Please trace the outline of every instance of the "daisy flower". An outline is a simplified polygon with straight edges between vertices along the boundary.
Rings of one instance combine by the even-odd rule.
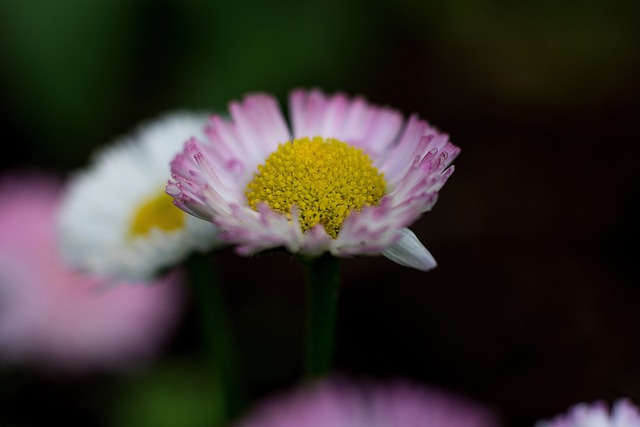
[[[71,266],[93,274],[137,280],[150,280],[160,272],[181,262],[193,251],[205,252],[219,244],[216,227],[210,223],[186,214],[175,207],[164,189],[170,173],[169,162],[180,150],[185,139],[201,134],[207,115],[184,112],[169,112],[154,120],[142,124],[130,135],[122,137],[96,153],[92,164],[70,176],[59,212],[59,239],[64,257]]]
[[[605,401],[598,401],[590,404],[586,403],[580,403],[570,408],[566,413],[558,415],[550,420],[541,420],[536,423],[535,427],[640,427],[640,409],[629,400],[629,399],[617,399],[610,407]]]
[[[0,361],[8,365],[29,365],[60,373],[85,373],[89,371],[128,371],[147,363],[160,352],[178,326],[185,302],[184,288],[185,280],[181,272],[175,271],[154,282],[152,286],[118,286],[105,288],[103,279],[83,274],[69,268],[61,259],[56,240],[55,213],[59,207],[62,185],[56,178],[39,173],[21,173],[14,175],[5,175],[0,182],[0,253]],[[134,282],[120,282],[126,285]]]
[[[432,269],[437,263],[408,227],[435,204],[439,191],[453,171],[451,163],[460,150],[449,141],[448,137],[414,114],[407,119],[397,110],[371,104],[361,97],[350,98],[341,93],[328,95],[319,90],[298,90],[291,91],[289,98],[289,121],[285,118],[274,97],[260,93],[247,95],[242,102],[231,102],[229,120],[217,115],[210,117],[205,138],[193,137],[186,142],[183,150],[171,163],[172,176],[165,189],[181,209],[196,217],[211,221],[220,228],[222,240],[235,246],[238,254],[247,255],[273,248],[283,247],[292,253],[313,258],[327,252],[338,257],[381,254],[402,265],[424,270]]]
[[[494,427],[499,425],[498,418],[494,413],[480,404],[449,392],[424,387],[407,381],[383,382],[357,382],[344,378],[333,377],[303,386],[299,389],[273,396],[260,403],[243,419],[238,422],[235,427],[323,427],[327,426],[340,427]]]

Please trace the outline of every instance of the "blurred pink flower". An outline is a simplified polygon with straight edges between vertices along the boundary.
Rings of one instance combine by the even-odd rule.
[[[627,399],[619,399],[613,403],[610,411],[608,403],[602,401],[598,401],[590,404],[586,403],[580,403],[573,406],[566,412],[548,420],[541,420],[537,422],[535,427],[640,427],[640,409]]]
[[[62,264],[55,238],[55,215],[60,199],[61,184],[56,178],[40,173],[23,173],[12,176],[6,174],[0,180],[0,360],[8,364],[33,364],[50,371],[83,372],[92,370],[111,371],[133,369],[152,358],[168,340],[180,317],[184,301],[182,274],[176,271],[155,282],[147,284],[118,283],[107,286],[104,279],[77,273]]]
[[[405,380],[397,380],[389,382],[358,382],[342,377],[333,377],[311,384],[292,392],[272,397],[260,404],[243,420],[238,423],[235,427],[430,427],[495,427],[500,425],[498,416],[487,407],[452,393],[441,390],[428,388]]]

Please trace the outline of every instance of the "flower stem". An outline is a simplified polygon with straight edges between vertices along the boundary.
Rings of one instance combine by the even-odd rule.
[[[240,376],[238,371],[236,350],[223,298],[222,285],[217,273],[212,257],[200,254],[193,254],[188,262],[191,283],[194,288],[197,307],[201,319],[208,359],[211,364],[212,375],[217,382],[223,399],[220,406],[224,408],[222,416],[223,425],[239,415],[243,408],[244,399],[241,392]]]
[[[316,258],[303,259],[303,264],[306,268],[307,294],[306,333],[306,377],[310,379],[324,375],[330,370],[333,360],[337,307],[339,291],[339,260],[328,253]]]

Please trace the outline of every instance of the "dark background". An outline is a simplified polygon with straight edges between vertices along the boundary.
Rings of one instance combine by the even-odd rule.
[[[153,116],[178,108],[224,111],[229,101],[258,90],[273,93],[283,102],[293,87],[318,87],[329,92],[339,90],[421,116],[447,133],[463,150],[435,208],[412,227],[440,264],[428,274],[404,268],[381,257],[345,259],[338,322],[336,370],[377,378],[401,376],[462,393],[498,409],[508,427],[531,427],[535,421],[564,411],[573,403],[629,396],[640,401],[640,293],[637,270],[639,201],[638,144],[640,45],[637,2],[617,0],[511,2],[494,0],[414,1],[253,1],[3,0],[0,4],[0,120],[3,142],[2,170],[28,166],[63,175],[86,164],[91,152]],[[67,421],[69,425],[205,425],[215,395],[202,382],[201,338],[196,314],[189,312],[179,333],[157,363],[137,377],[50,378],[23,372],[4,371],[0,407],[10,425],[35,425],[43,419]],[[268,254],[242,259],[226,249],[215,253],[239,346],[245,386],[255,400],[296,383],[300,374],[304,290],[300,266],[287,254]]]

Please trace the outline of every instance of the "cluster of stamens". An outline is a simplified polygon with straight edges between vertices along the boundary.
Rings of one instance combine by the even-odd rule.
[[[282,144],[266,159],[265,163],[258,166],[258,171],[251,182],[247,185],[245,192],[249,206],[257,210],[258,205],[263,202],[276,211],[281,212],[291,218],[291,207],[296,206],[298,210],[300,223],[303,232],[318,224],[322,225],[331,237],[336,238],[344,221],[351,212],[357,211],[366,206],[377,205],[385,192],[386,184],[383,174],[374,167],[370,158],[363,150],[349,145],[336,139],[316,137],[298,139]]]

